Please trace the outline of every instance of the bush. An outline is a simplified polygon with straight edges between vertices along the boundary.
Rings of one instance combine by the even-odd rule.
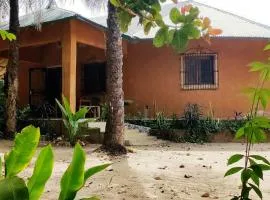
[[[63,96],[62,95],[63,106],[56,98],[56,101],[62,113],[63,119],[64,124],[68,133],[68,139],[71,146],[75,146],[76,143],[78,138],[79,130],[79,123],[83,122],[80,120],[84,119],[89,110],[89,107],[83,107],[81,108],[76,112],[75,113],[71,111],[70,105],[66,98]]]
[[[210,121],[205,121],[201,120],[202,114],[200,106],[197,104],[187,104],[186,108],[184,110],[184,121],[186,133],[184,137],[184,139],[185,141],[194,143],[207,142],[208,140],[208,136],[209,130],[213,129],[212,128],[213,123]]]
[[[202,113],[201,108],[198,104],[187,104],[182,119],[178,119],[177,115],[173,114],[170,119],[166,118],[163,112],[158,112],[154,120],[142,119],[131,120],[127,120],[127,122],[134,124],[151,128],[150,134],[158,137],[163,139],[170,140],[176,142],[183,142],[200,143],[209,142],[213,135],[227,130],[234,135],[240,126],[241,127],[245,122],[244,120],[223,120],[213,119],[213,112],[211,109],[211,114],[206,117],[204,117]]]
[[[170,129],[170,126],[166,119],[166,118],[163,112],[159,112],[156,114],[155,123],[155,128],[159,130],[166,130]]]

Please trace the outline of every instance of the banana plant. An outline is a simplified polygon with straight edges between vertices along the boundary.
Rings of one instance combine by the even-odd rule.
[[[105,164],[93,167],[86,170],[84,169],[85,161],[85,157],[86,159],[85,153],[80,145],[77,143],[74,149],[74,152],[71,164],[69,166],[65,172],[61,180],[61,191],[59,196],[59,200],[73,200],[76,196],[77,192],[83,187],[88,179],[95,174],[103,170],[109,166],[111,164]],[[87,199],[94,200],[99,198],[96,197],[93,197],[89,198],[85,198]]]
[[[51,145],[42,148],[36,161],[33,173],[29,180],[26,182],[21,178],[17,175],[22,171],[28,166],[32,159],[35,153],[39,143],[40,135],[40,129],[32,126],[28,126],[15,136],[14,146],[11,151],[4,156],[4,175],[0,181],[0,195],[1,199],[14,200],[38,200],[43,192],[46,183],[50,177],[52,173],[53,165],[53,153]]]
[[[246,123],[238,130],[235,136],[237,140],[241,138],[245,141],[245,154],[236,154],[230,157],[228,161],[227,165],[231,165],[235,164],[244,159],[244,166],[237,166],[233,167],[226,172],[224,176],[229,176],[237,173],[241,173],[242,189],[240,195],[232,198],[232,200],[250,200],[250,192],[253,191],[257,194],[260,199],[264,198],[260,189],[260,181],[263,180],[264,172],[266,170],[270,170],[270,163],[264,156],[251,154],[251,147],[253,144],[262,142],[266,140],[266,131],[270,129],[270,119],[264,116],[260,116],[257,112],[261,109],[265,111],[267,107],[270,96],[270,91],[266,86],[265,88],[265,83],[270,80],[270,63],[268,58],[268,62],[254,62],[249,65],[251,72],[259,72],[259,79],[256,88],[250,88],[246,90],[252,100],[250,111],[248,115]],[[270,45],[265,46],[265,50],[270,50]]]
[[[9,153],[5,154],[3,164],[0,156],[0,200],[39,200],[43,193],[46,184],[52,174],[54,161],[54,154],[51,145],[42,148],[35,163],[35,164],[32,176],[26,181],[17,175],[24,170],[28,166],[36,152],[39,143],[40,133],[39,129],[29,125],[16,135],[13,147]],[[83,187],[88,179],[95,174],[107,168],[110,164],[105,164],[93,167],[86,170],[84,169],[86,156],[84,151],[80,145],[76,144],[74,151],[72,160],[69,166],[65,172],[61,180],[61,190],[58,200],[73,200],[76,196],[77,192]],[[86,198],[84,199],[97,200],[100,198],[95,197]]]
[[[68,138],[71,145],[72,146],[74,146],[76,144],[78,137],[79,128],[79,124],[83,118],[84,120],[86,115],[89,111],[89,107],[85,107],[87,106],[81,108],[76,112],[75,113],[71,111],[70,105],[66,98],[62,95],[62,99],[63,105],[56,99],[56,101],[62,113],[63,121],[65,126],[68,133]]]

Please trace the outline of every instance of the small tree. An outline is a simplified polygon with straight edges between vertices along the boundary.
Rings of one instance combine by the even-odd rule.
[[[267,107],[268,102],[270,95],[270,88],[265,87],[265,83],[270,80],[270,63],[268,58],[268,62],[254,62],[249,65],[251,72],[259,72],[260,74],[258,82],[256,88],[249,88],[245,91],[251,97],[252,101],[250,111],[250,113],[248,114],[246,123],[238,130],[235,136],[236,139],[244,138],[245,142],[245,154],[236,154],[230,157],[227,164],[230,165],[234,164],[243,159],[244,159],[244,166],[233,167],[226,172],[225,176],[229,176],[239,172],[241,172],[241,176],[242,188],[240,196],[235,196],[232,200],[250,200],[250,191],[254,191],[262,200],[262,193],[259,188],[260,184],[260,179],[263,180],[263,174],[264,170],[270,170],[270,162],[264,157],[259,155],[255,155],[251,154],[251,147],[253,144],[262,142],[266,140],[266,131],[270,129],[270,119],[264,116],[260,116],[258,112],[261,108],[264,112]],[[270,50],[270,45],[266,45],[265,50]]]

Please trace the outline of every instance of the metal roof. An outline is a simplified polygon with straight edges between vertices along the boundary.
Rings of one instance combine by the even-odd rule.
[[[265,25],[260,24],[242,17],[236,15],[204,4],[189,0],[189,1],[180,2],[176,4],[162,4],[162,15],[164,19],[165,23],[170,24],[169,13],[172,7],[181,7],[187,4],[192,4],[200,9],[200,16],[206,16],[210,18],[212,22],[213,27],[222,29],[223,33],[216,37],[245,38],[270,38],[270,27]],[[41,17],[41,23],[46,23],[53,22],[66,19],[75,18],[85,21],[100,28],[106,28],[106,24],[107,14],[100,17],[87,18],[74,12],[55,7],[48,9],[44,9],[39,12],[39,16]],[[152,29],[148,35],[145,35],[143,29],[139,24],[138,19],[134,19],[131,24],[128,32],[123,35],[131,39],[151,39],[154,37],[157,30],[156,28]],[[25,27],[34,25],[36,21],[35,18],[36,14],[29,14],[24,16],[20,17],[20,23],[21,27]],[[8,23],[0,25],[0,29],[8,29]]]
[[[76,16],[77,14],[73,12],[59,8],[51,8],[49,9],[42,9],[41,11],[34,13],[25,15],[20,17],[20,26],[22,27],[35,26],[36,23],[37,25],[37,17],[41,17],[40,20],[41,24],[44,23],[52,22]],[[9,23],[2,23],[4,24],[0,25],[0,29],[8,30],[9,28]]]

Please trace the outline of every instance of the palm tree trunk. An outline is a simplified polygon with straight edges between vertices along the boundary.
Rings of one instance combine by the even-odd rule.
[[[109,152],[114,153],[126,153],[126,150],[124,146],[124,117],[123,80],[122,78],[123,74],[122,69],[123,63],[122,40],[119,26],[117,16],[117,10],[109,1],[108,6],[108,10],[107,27],[108,25],[106,44],[107,71],[107,103],[109,107],[108,116],[104,140],[104,146]]]
[[[5,126],[6,124],[5,136],[9,138],[14,136],[13,135],[16,131],[16,108],[18,92],[18,77],[19,55],[19,44],[18,40],[19,36],[19,15],[18,0],[10,0],[10,29],[10,33],[12,33],[16,36],[16,40],[11,41],[9,45],[9,59],[7,69],[7,89],[6,110],[6,121]]]

